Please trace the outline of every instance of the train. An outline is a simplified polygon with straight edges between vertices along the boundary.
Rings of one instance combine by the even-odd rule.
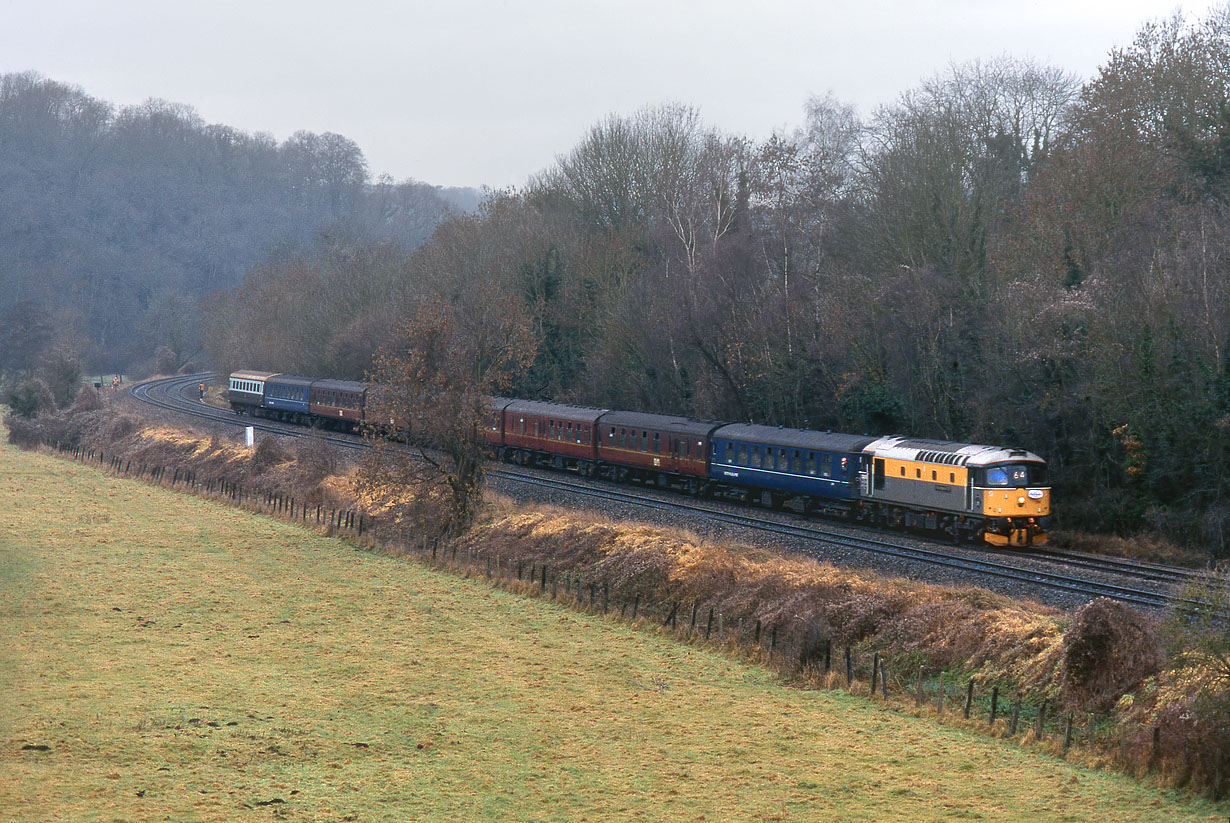
[[[483,422],[483,437],[492,456],[501,462],[571,472],[586,478],[646,486],[836,518],[888,530],[913,531],[997,546],[1024,547],[1045,544],[1051,520],[1051,491],[1042,457],[1022,449],[897,436],[872,436],[719,421],[490,396]],[[228,401],[237,413],[354,432],[368,422],[365,413],[370,387],[363,383],[257,371],[236,371],[229,376]]]

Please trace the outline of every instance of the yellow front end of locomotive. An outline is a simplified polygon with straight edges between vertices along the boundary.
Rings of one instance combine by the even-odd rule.
[[[983,513],[990,521],[992,525],[985,534],[986,541],[994,545],[1011,546],[1022,546],[1039,545],[1046,542],[1045,525],[1049,523],[1051,490],[1047,488],[988,488],[982,490]]]

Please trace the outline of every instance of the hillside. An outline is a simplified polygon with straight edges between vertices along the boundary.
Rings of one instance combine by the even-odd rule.
[[[898,714],[840,693],[783,689],[768,672],[620,624],[369,553],[279,522],[3,446],[0,457],[0,506],[14,514],[0,524],[0,601],[8,637],[0,665],[0,686],[10,697],[1,711],[0,802],[10,820],[146,818],[229,820],[280,817],[318,819],[718,820],[759,819],[1214,820],[1214,807],[1185,803],[1104,772],[1090,772],[978,736]]]
[[[234,288],[248,269],[275,253],[308,245],[318,232],[363,237],[409,250],[421,243],[448,210],[461,211],[477,206],[478,192],[444,189],[415,181],[372,180],[362,149],[340,134],[300,131],[280,143],[267,134],[249,134],[222,124],[207,124],[190,106],[158,100],[121,108],[78,89],[32,73],[0,75],[0,249],[0,329],[0,372],[26,370],[49,341],[91,344],[83,353],[94,368],[130,370],[164,344],[186,359],[199,349],[194,320],[197,300],[210,292]]]

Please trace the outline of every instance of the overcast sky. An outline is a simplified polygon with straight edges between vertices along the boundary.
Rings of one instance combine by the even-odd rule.
[[[383,173],[443,185],[517,186],[576,144],[590,126],[611,112],[627,114],[646,104],[680,102],[696,106],[709,126],[757,138],[800,124],[806,98],[829,91],[867,114],[951,63],[1008,54],[1058,65],[1088,79],[1113,47],[1128,45],[1141,24],[1181,8],[1169,0],[541,0],[330,0],[0,0],[0,73],[32,70],[118,104],[136,104],[152,96],[194,106],[205,120],[284,139],[297,130],[342,133],[362,147],[374,176]],[[1221,0],[1183,2],[1181,10],[1198,19]]]

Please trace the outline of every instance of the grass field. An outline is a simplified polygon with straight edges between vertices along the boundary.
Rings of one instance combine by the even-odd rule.
[[[61,820],[589,820],[896,820],[1161,821],[1224,820],[1226,812],[978,736],[897,714],[838,692],[805,692],[778,687],[766,672],[629,627],[353,548],[273,520],[107,476],[89,468],[3,446],[0,459],[0,818],[6,821]]]

